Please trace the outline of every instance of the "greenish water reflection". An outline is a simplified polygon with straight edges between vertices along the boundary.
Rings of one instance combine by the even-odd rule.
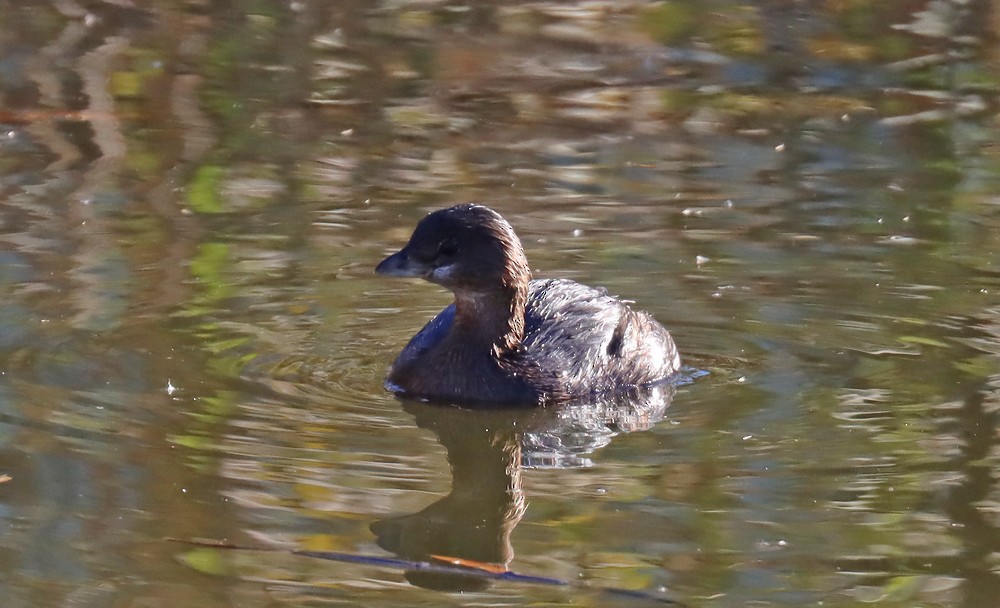
[[[335,564],[277,553],[188,550],[166,538],[212,538],[250,545],[415,558],[441,554],[590,585],[661,592],[688,605],[991,606],[1000,591],[996,485],[1000,328],[996,3],[847,2],[789,6],[785,2],[598,2],[580,3],[304,2],[287,3],[47,2],[0,4],[0,527],[3,606],[606,605],[607,598],[583,589],[495,583],[457,594],[425,588],[452,585],[369,564]],[[575,278],[633,299],[672,329],[689,365],[712,372],[645,411],[465,412],[399,402],[381,390],[386,366],[404,342],[448,301],[434,286],[379,281],[371,269],[432,208],[467,199],[489,202],[514,223],[537,275]]]

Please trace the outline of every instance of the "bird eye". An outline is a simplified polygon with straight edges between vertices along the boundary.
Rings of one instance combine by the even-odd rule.
[[[455,255],[457,252],[458,247],[455,241],[449,239],[442,242],[439,247],[438,252],[438,256],[445,256],[449,257]]]

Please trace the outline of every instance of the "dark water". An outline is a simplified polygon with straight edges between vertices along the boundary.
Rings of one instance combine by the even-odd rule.
[[[651,599],[608,598],[598,588],[632,589],[692,606],[993,606],[1000,595],[1000,364],[1000,49],[1000,8],[988,1],[454,3],[448,2],[61,1],[0,3],[0,592],[4,607],[646,605]],[[409,336],[448,301],[435,286],[376,278],[370,271],[427,210],[467,199],[488,202],[512,220],[538,276],[572,277],[633,299],[672,329],[689,365],[711,374],[676,390],[666,411],[569,410],[480,413],[399,402],[381,389],[385,368]],[[501,564],[522,574],[574,582],[566,587],[409,572],[397,564],[335,562],[287,554],[192,548],[171,539],[219,539],[248,546],[422,560],[434,555]]]

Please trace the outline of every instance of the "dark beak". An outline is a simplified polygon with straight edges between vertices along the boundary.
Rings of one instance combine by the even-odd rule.
[[[425,276],[428,270],[424,265],[413,260],[408,254],[405,248],[388,257],[378,264],[374,271],[378,274],[397,277],[415,277],[420,278]]]

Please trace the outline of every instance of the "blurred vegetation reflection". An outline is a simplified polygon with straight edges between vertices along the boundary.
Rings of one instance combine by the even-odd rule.
[[[158,0],[0,1],[0,519],[4,606],[295,605],[441,606],[597,603],[574,592],[495,584],[455,596],[407,584],[403,573],[262,554],[184,553],[163,538],[222,538],[271,546],[419,556],[443,552],[553,577],[634,589],[666,589],[689,604],[988,606],[1000,592],[997,481],[1000,326],[1000,161],[998,105],[1000,7],[992,0],[549,2]],[[524,241],[536,275],[572,277],[635,300],[672,330],[689,363],[712,372],[631,426],[607,412],[466,412],[399,403],[380,388],[392,354],[448,299],[431,285],[390,285],[371,276],[373,266],[427,210],[468,199],[487,202],[508,217]]]

